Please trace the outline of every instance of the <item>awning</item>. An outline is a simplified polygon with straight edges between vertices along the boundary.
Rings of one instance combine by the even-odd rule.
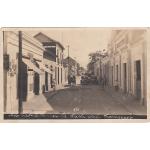
[[[30,69],[34,69],[32,70],[40,74],[41,72],[41,70],[32,63],[29,59],[24,59],[23,57],[23,61]]]
[[[40,68],[44,70],[50,74],[52,74],[52,71],[43,64],[44,63],[39,62],[38,63],[40,67]]]

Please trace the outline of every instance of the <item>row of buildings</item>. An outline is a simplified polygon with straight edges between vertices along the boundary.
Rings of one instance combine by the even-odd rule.
[[[148,35],[147,29],[130,29],[126,30],[120,29],[122,30],[112,30],[112,32],[107,51],[102,54],[98,55],[96,61],[95,61],[90,65],[93,65],[93,72],[97,77],[97,78],[100,83],[105,80],[105,83],[110,87],[114,87],[115,89],[120,91],[126,94],[129,94],[133,96],[143,104],[147,105],[147,43],[147,33]]]
[[[18,112],[18,104],[19,106],[18,99],[19,95],[21,92],[21,97],[23,101],[27,101],[31,99],[34,95],[38,95],[44,92],[53,90],[53,80],[55,80],[56,90],[61,88],[67,83],[67,78],[65,78],[66,70],[63,65],[63,55],[64,49],[63,45],[59,42],[52,39],[46,35],[42,33],[37,33],[34,37],[30,36],[24,32],[18,31],[3,31],[3,43],[4,65],[4,75],[3,73],[4,79],[4,111],[8,113],[12,113]],[[20,56],[19,51],[22,51],[21,55],[21,59],[19,63]],[[21,86],[19,85],[19,81],[21,82]],[[17,72],[20,71],[22,72]]]

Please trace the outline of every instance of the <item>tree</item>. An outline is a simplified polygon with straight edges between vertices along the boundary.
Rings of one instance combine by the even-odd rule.
[[[93,52],[89,54],[89,58],[91,61],[92,62],[97,62],[95,61],[99,60],[100,57],[104,57],[107,56],[107,52],[104,48],[103,50],[99,50],[95,52]]]
[[[94,67],[93,69],[94,65],[93,64],[102,58],[106,57],[108,55],[106,50],[104,48],[103,50],[99,50],[95,52],[90,53],[89,56],[90,61],[87,66],[89,72],[93,72],[94,71]]]

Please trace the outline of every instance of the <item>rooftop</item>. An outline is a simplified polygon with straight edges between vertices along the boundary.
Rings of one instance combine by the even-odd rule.
[[[55,43],[59,45],[62,49],[63,51],[64,49],[64,48],[62,44],[58,41],[55,40],[51,38],[45,34],[41,32],[40,32],[34,36],[39,42],[43,43],[47,42],[48,43]]]

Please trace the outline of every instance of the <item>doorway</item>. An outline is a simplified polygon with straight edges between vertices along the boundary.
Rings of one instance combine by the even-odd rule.
[[[125,63],[123,63],[123,83],[124,87],[123,90],[124,88],[124,93],[127,93],[127,64]]]
[[[136,79],[135,84],[135,90],[137,99],[139,99],[140,101],[141,97],[141,61],[139,60],[138,59],[135,63],[135,72],[136,70],[135,76],[136,74],[135,81]]]
[[[35,95],[39,95],[39,74],[35,72],[34,75],[34,91]]]
[[[48,74],[49,73],[45,72],[45,91],[48,91]]]

